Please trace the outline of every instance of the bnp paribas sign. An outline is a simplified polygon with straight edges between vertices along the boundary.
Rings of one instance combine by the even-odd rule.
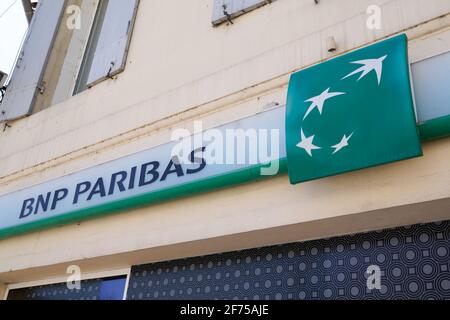
[[[292,75],[289,88],[286,116],[286,136],[289,176],[293,184],[410,158],[421,156],[422,152],[416,122],[407,51],[407,39],[404,34],[375,44],[300,71]]]
[[[74,222],[161,202],[258,180],[286,172],[286,158],[292,184],[422,155],[417,131],[407,55],[407,38],[401,35],[306,69],[292,75],[286,106],[273,106],[261,112],[206,130],[201,126],[193,132],[173,130],[170,142],[141,151],[6,194],[0,194],[0,238]]]

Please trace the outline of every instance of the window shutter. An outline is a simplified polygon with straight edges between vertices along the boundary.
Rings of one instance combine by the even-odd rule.
[[[253,10],[260,7],[272,2],[276,0],[214,0],[213,21],[213,25],[218,25],[228,20],[228,17],[224,13],[224,4],[226,7],[226,11],[232,19],[237,17],[245,13]]]
[[[214,0],[213,17],[213,25],[217,25],[227,20],[227,18],[224,14],[224,7],[226,8],[228,13],[231,13],[227,10],[232,8],[232,4],[233,0]]]
[[[450,51],[412,64],[412,71],[418,117],[420,122],[424,122],[430,120],[450,115],[450,90],[448,90],[450,79]]]
[[[5,96],[0,106],[0,121],[7,121],[17,119],[28,115],[31,113],[36,96],[39,90],[47,62],[65,7],[65,0],[40,0],[30,25],[21,51]]]
[[[262,6],[271,2],[272,1],[264,0],[233,0],[233,13],[237,13],[241,11],[244,13]]]
[[[125,67],[128,50],[138,5],[140,0],[109,0],[96,48],[88,78],[88,88],[105,79],[123,71]]]

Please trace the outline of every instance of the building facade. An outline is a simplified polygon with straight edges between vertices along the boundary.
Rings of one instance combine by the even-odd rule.
[[[301,0],[249,1],[227,0],[156,1],[40,0],[11,80],[1,104],[0,161],[0,200],[23,209],[19,213],[0,207],[0,219],[8,222],[11,216],[36,220],[25,225],[5,225],[0,242],[0,298],[33,299],[357,299],[450,298],[450,96],[450,0]],[[291,186],[282,149],[276,173],[267,175],[249,174],[213,180],[181,188],[171,185],[160,194],[109,207],[104,202],[77,214],[47,223],[38,223],[53,218],[51,208],[41,214],[38,207],[50,207],[63,181],[81,182],[79,175],[94,177],[116,163],[133,173],[133,159],[160,152],[172,139],[176,129],[194,130],[200,121],[204,131],[228,126],[250,128],[259,118],[267,128],[281,128],[291,74],[399,34],[406,34],[423,156]],[[180,176],[178,171],[162,163],[158,178]],[[81,272],[81,288],[70,290],[65,283]],[[36,202],[8,201],[21,192]],[[379,273],[381,282],[370,288],[367,279]],[[201,163],[190,169],[194,177]]]

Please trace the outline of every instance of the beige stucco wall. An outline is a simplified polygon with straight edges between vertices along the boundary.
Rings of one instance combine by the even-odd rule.
[[[197,0],[144,1],[140,5],[126,70],[114,80],[108,80],[81,94],[32,116],[12,123],[12,127],[0,134],[0,195],[102,163],[168,141],[171,128],[182,126],[190,127],[193,120],[203,120],[207,128],[258,112],[271,102],[284,103],[289,73],[329,57],[323,39],[332,34],[338,42],[338,54],[404,30],[411,38],[410,49],[412,58],[418,60],[450,46],[450,41],[429,41],[432,32],[441,32],[447,40],[450,23],[450,0],[327,0],[316,6],[312,0],[281,0],[238,18],[232,26],[210,27],[211,1]],[[122,268],[134,264],[320,237],[413,223],[450,218],[450,164],[450,139],[424,143],[424,157],[290,187],[286,176],[149,207],[0,241],[0,282],[11,283],[36,280],[64,274],[67,264],[76,263],[88,271]],[[369,4],[380,4],[383,11],[383,30],[371,31],[365,27],[366,9]]]

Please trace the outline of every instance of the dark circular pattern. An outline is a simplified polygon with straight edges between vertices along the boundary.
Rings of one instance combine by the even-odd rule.
[[[441,274],[441,275],[437,277],[436,282],[437,289],[445,293],[447,297],[450,297],[450,274],[448,273],[444,273],[446,274]]]
[[[420,230],[419,232],[414,235],[414,243],[419,247],[423,249],[429,249],[433,243],[435,239],[434,235],[432,231],[424,230]]]
[[[411,245],[407,245],[400,250],[400,259],[409,265],[414,266],[421,260],[422,256],[422,250],[421,250],[417,247]]]
[[[418,276],[411,276],[405,281],[404,286],[405,293],[409,300],[410,299],[418,299],[425,291],[426,293],[426,286],[423,280]]]
[[[431,280],[436,279],[440,272],[440,267],[438,263],[430,259],[428,259],[420,262],[417,266],[418,275],[423,279],[427,280]]]
[[[448,238],[447,241],[438,241],[434,243],[431,247],[430,252],[431,250],[431,254],[435,260],[439,262],[448,263],[450,259],[449,260],[450,252],[450,243]]]
[[[365,282],[357,281],[350,281],[346,286],[346,296],[350,299],[354,299],[358,300],[362,299],[365,295],[366,289]]]
[[[390,264],[387,269],[387,273],[386,277],[390,280],[391,278],[394,283],[403,283],[408,277],[409,270],[408,269],[405,265],[399,262],[395,262],[391,264]]]

